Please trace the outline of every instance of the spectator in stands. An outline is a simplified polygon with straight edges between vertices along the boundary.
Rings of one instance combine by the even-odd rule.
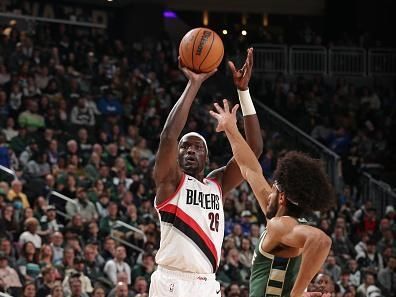
[[[146,279],[143,277],[137,277],[135,280],[133,287],[133,290],[134,294],[138,295],[139,294],[143,294],[148,293],[148,285]]]
[[[34,243],[27,241],[22,247],[20,256],[16,263],[18,271],[25,281],[32,281],[37,277],[40,272],[40,268],[38,264],[38,257]]]
[[[11,184],[11,188],[8,193],[7,197],[10,201],[14,201],[14,199],[19,198],[19,199],[22,203],[22,207],[25,208],[31,207],[30,206],[29,201],[25,193],[22,192],[22,182],[19,180],[15,179]],[[15,207],[18,209],[19,209],[19,207]]]
[[[38,113],[38,105],[36,101],[30,100],[27,104],[27,109],[18,116],[18,123],[21,127],[25,127],[29,132],[35,132],[40,128],[46,127],[45,126],[45,121],[43,116]]]
[[[50,295],[47,296],[54,297],[64,297],[63,287],[62,286],[58,284],[59,285],[56,285],[52,287]]]
[[[350,274],[350,280],[351,284],[357,288],[361,283],[362,277],[361,272],[358,268],[358,265],[356,260],[355,259],[351,259],[348,261],[348,265],[347,269],[349,270]]]
[[[365,254],[362,254],[356,258],[360,268],[364,271],[370,271],[376,274],[377,274],[379,270],[384,268],[384,265],[382,256],[378,251],[377,253],[376,242],[373,240],[369,240],[367,244],[367,250]]]
[[[46,297],[51,293],[51,289],[55,286],[56,277],[56,273],[54,268],[53,267],[48,265],[48,266],[43,267],[41,270],[42,282],[38,287],[37,293],[37,297]]]
[[[102,236],[106,236],[110,234],[111,228],[119,218],[118,213],[118,207],[117,203],[113,202],[109,202],[107,209],[108,215],[104,217],[100,220],[100,228],[99,228],[102,235]]]
[[[37,288],[34,282],[28,282],[23,286],[22,293],[22,297],[36,297]]]
[[[353,245],[349,239],[347,237],[344,230],[341,226],[337,226],[339,227],[336,227],[334,232],[332,236],[333,243],[332,248],[334,252],[335,255],[340,258],[340,262],[347,261],[351,258],[354,258],[354,255],[355,251]]]
[[[41,237],[37,234],[38,226],[39,224],[36,218],[30,218],[25,221],[24,226],[25,224],[25,231],[20,235],[19,239],[19,243],[22,247],[26,242],[32,242],[37,250],[41,248],[42,241]]]
[[[126,272],[128,276],[128,284],[131,284],[131,269],[129,265],[129,264],[124,261],[126,258],[126,250],[124,246],[118,246],[115,250],[115,255],[113,259],[107,261],[104,267],[104,271],[107,276],[113,284],[114,285],[118,284],[117,283],[117,273],[122,272]]]
[[[92,295],[92,297],[105,297],[106,295],[105,289],[102,287],[98,287],[94,288]]]
[[[374,274],[370,272],[366,272],[364,278],[363,282],[357,289],[357,297],[366,297],[367,295],[367,291],[368,287],[375,285],[376,280]]]
[[[333,280],[337,280],[340,278],[341,274],[341,267],[336,263],[336,259],[332,253],[333,252],[330,252],[325,263],[324,267],[325,271]]]
[[[150,284],[151,278],[151,274],[154,272],[155,268],[155,261],[154,257],[155,256],[150,253],[144,253],[142,257],[142,262],[141,264],[137,263],[133,268],[131,274],[131,280],[133,284],[138,276],[142,276],[145,277],[148,284]]]
[[[84,258],[78,256],[74,258],[74,264],[73,269],[69,270],[64,279],[62,283],[64,290],[65,295],[66,295],[70,294],[71,290],[71,288],[69,280],[70,279],[79,275],[79,279],[81,283],[81,289],[82,293],[88,293],[86,294],[92,293],[93,289],[92,284],[90,278],[85,275],[84,273],[85,267],[84,262]]]
[[[378,281],[382,288],[383,288],[383,292],[385,296],[395,296],[396,294],[396,256],[391,256],[385,268],[379,270],[378,275]]]
[[[0,287],[4,290],[8,290],[13,293],[13,292],[17,290],[15,289],[22,288],[22,284],[18,274],[15,269],[9,266],[8,257],[4,252],[0,252]]]
[[[331,276],[325,273],[319,273],[316,277],[314,283],[315,281],[316,288],[318,291],[324,294],[330,294],[331,297],[336,296],[336,290],[334,281]]]
[[[76,203],[72,203],[71,201],[68,201],[66,205],[66,211],[68,215],[72,217],[76,215],[76,214],[80,214],[83,221],[84,222],[89,222],[97,219],[97,214],[96,209],[94,205],[91,201],[88,200],[87,194],[85,188],[81,187],[78,187],[76,193],[77,199]]]
[[[63,244],[63,235],[61,232],[57,231],[56,231],[50,235],[50,246],[52,247],[53,253],[53,263],[54,265],[58,265],[62,263],[63,261],[63,255],[64,251]]]
[[[65,296],[68,297],[88,297],[88,295],[86,293],[82,292],[82,283],[79,274],[74,274],[70,276],[69,281],[70,293],[66,293],[65,291]]]

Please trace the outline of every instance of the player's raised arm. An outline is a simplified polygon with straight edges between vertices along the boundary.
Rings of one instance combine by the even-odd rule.
[[[217,112],[210,111],[210,113],[218,122],[216,130],[218,132],[225,131],[232,148],[233,156],[238,166],[238,170],[243,178],[247,180],[251,187],[264,213],[267,213],[268,196],[271,191],[271,187],[262,174],[262,169],[254,153],[239,131],[236,122],[236,112],[238,108],[238,105],[234,106],[230,114],[228,102],[225,98],[224,100],[224,109],[220,107],[216,102],[215,105]]]
[[[249,48],[247,51],[247,58],[242,68],[238,70],[235,67],[234,63],[230,61],[228,62],[231,73],[232,72],[234,84],[236,86],[243,115],[246,139],[248,145],[254,153],[254,159],[257,159],[261,155],[263,148],[263,141],[261,135],[260,127],[257,115],[249,93],[248,85],[251,77],[253,65],[253,48]],[[227,193],[241,183],[243,179],[241,172],[234,158],[232,158],[227,165],[212,172],[209,176],[217,179],[222,184],[223,193]]]
[[[216,72],[216,70],[209,73],[205,73],[197,74],[184,67],[179,66],[181,70],[188,79],[188,83],[184,91],[170,112],[160,136],[160,142],[158,151],[156,157],[154,169],[154,179],[157,188],[156,203],[159,204],[175,192],[177,186],[182,176],[182,172],[177,163],[177,156],[178,138],[186,123],[191,106],[202,83]]]

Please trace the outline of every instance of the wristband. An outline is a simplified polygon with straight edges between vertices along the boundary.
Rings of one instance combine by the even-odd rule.
[[[251,98],[249,91],[249,89],[245,90],[246,91],[237,90],[241,108],[243,116],[251,115],[256,114],[256,111]]]

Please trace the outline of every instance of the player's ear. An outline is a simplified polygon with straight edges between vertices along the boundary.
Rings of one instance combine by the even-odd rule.
[[[282,191],[279,195],[279,204],[285,206],[286,204],[286,199],[284,191],[283,193]]]

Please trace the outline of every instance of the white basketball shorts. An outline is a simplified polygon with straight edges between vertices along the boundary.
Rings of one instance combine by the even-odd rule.
[[[220,283],[215,278],[215,274],[200,274],[183,272],[170,270],[160,266],[156,270],[152,275],[149,293],[149,297],[187,297],[191,296],[198,297],[220,297],[221,295]]]

